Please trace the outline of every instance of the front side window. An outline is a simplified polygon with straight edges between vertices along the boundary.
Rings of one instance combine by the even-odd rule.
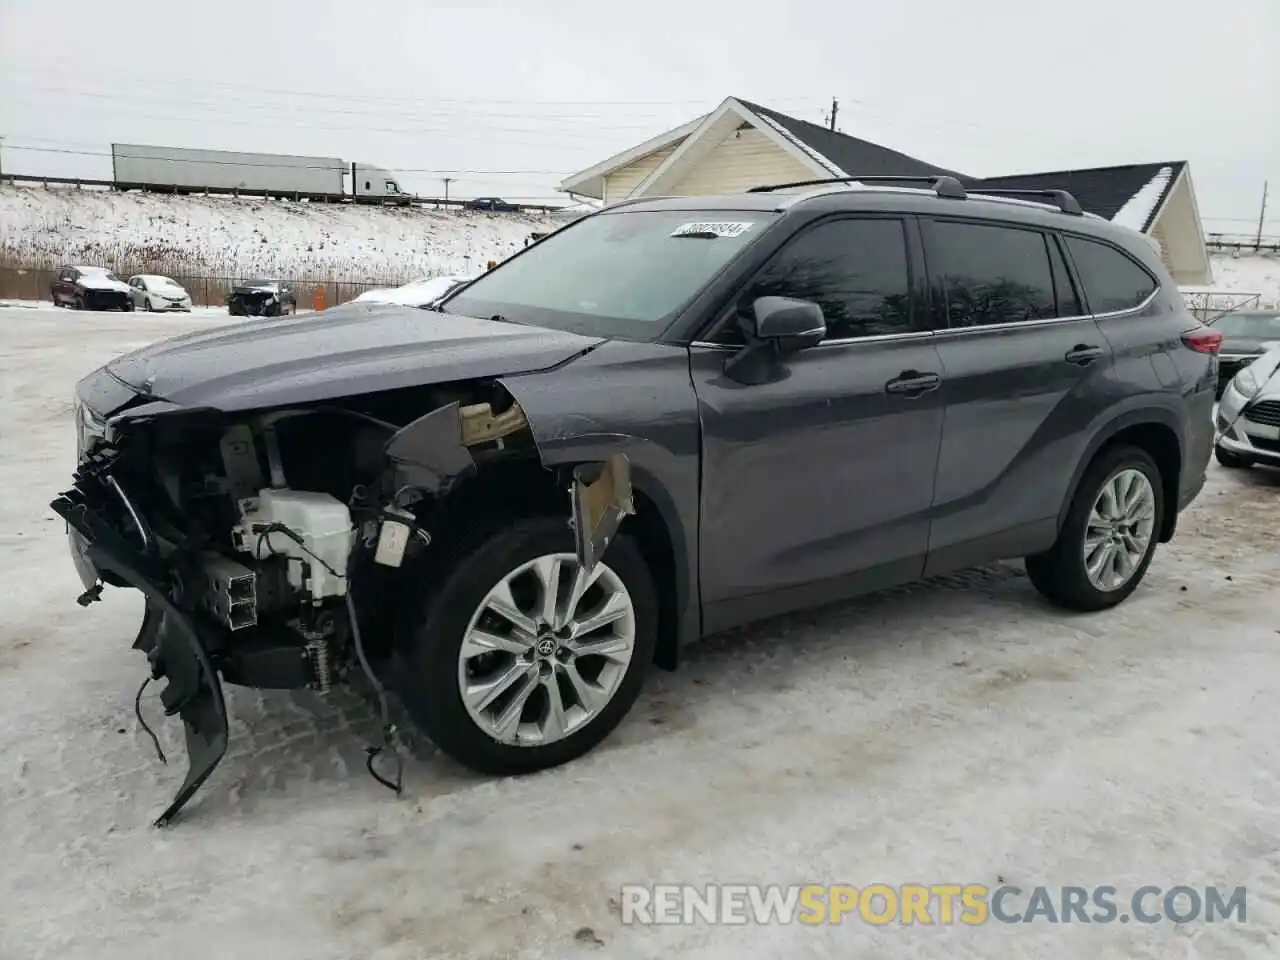
[[[930,224],[927,234],[926,251],[929,268],[940,288],[944,325],[951,328],[963,328],[1051,319],[1059,316],[1047,238],[1038,231],[964,222],[936,221]]]
[[[822,308],[829,340],[897,334],[911,331],[912,323],[907,247],[903,223],[897,219],[849,219],[824,222],[803,232],[773,257],[753,280],[738,303],[740,312],[748,311],[755,299],[765,296],[779,296],[815,302]],[[732,328],[725,333],[735,337]]]
[[[645,339],[657,338],[685,307],[729,263],[767,229],[777,215],[758,211],[665,211],[625,210],[589,216],[561,230],[476,278],[441,305],[442,312],[505,320],[600,336]]]
[[[1155,279],[1132,259],[1109,245],[1075,236],[1067,236],[1065,240],[1071,257],[1081,278],[1091,312],[1095,314],[1128,310],[1140,306],[1158,287]]]

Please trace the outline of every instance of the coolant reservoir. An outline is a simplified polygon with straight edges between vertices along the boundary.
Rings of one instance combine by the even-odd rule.
[[[346,574],[347,562],[354,543],[355,533],[348,508],[336,498],[324,493],[276,488],[261,489],[256,498],[248,498],[240,502],[242,521],[232,530],[233,542],[237,549],[261,559],[274,555],[292,558],[288,564],[288,581],[294,588],[308,592],[314,600],[345,595],[347,589]],[[302,544],[280,529],[267,533],[259,532],[267,525],[280,525],[297,534]]]

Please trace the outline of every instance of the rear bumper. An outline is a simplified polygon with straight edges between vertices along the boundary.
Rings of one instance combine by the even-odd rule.
[[[146,653],[152,677],[168,679],[161,696],[166,716],[178,714],[183,720],[189,764],[185,779],[169,806],[160,815],[155,824],[166,825],[198,790],[224,756],[229,738],[226,707],[219,679],[212,664],[201,621],[178,607],[170,597],[167,566],[145,546],[146,538],[126,539],[102,512],[107,496],[114,489],[122,499],[127,495],[109,483],[109,461],[92,460],[77,470],[75,485],[51,501],[51,508],[68,523],[73,562],[88,588],[101,579],[140,590],[146,598],[146,617],[133,647]]]

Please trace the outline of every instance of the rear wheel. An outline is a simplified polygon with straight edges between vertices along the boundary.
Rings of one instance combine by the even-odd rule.
[[[1238,469],[1251,467],[1253,463],[1252,459],[1247,456],[1238,454],[1224,449],[1221,445],[1215,445],[1215,457],[1220,465],[1229,469]]]
[[[1130,446],[1119,446],[1103,451],[1084,473],[1056,542],[1048,551],[1026,558],[1026,570],[1034,586],[1052,603],[1065,608],[1084,611],[1106,609],[1124,600],[1141,581],[1152,559],[1166,507],[1159,468],[1144,450]]]
[[[589,577],[582,577],[574,552],[572,535],[564,519],[541,518],[521,521],[477,538],[459,559],[435,567],[452,571],[426,605],[416,626],[405,637],[399,681],[406,706],[432,741],[465,766],[490,775],[526,773],[566,763],[593,748],[617,726],[636,700],[656,644],[657,606],[650,572],[636,546],[624,536],[617,539]]]

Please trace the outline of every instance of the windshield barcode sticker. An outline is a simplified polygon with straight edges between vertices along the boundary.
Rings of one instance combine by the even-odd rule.
[[[730,238],[737,237],[748,231],[754,225],[750,222],[691,222],[679,226],[670,236],[675,237],[697,235],[707,235],[717,237]]]

